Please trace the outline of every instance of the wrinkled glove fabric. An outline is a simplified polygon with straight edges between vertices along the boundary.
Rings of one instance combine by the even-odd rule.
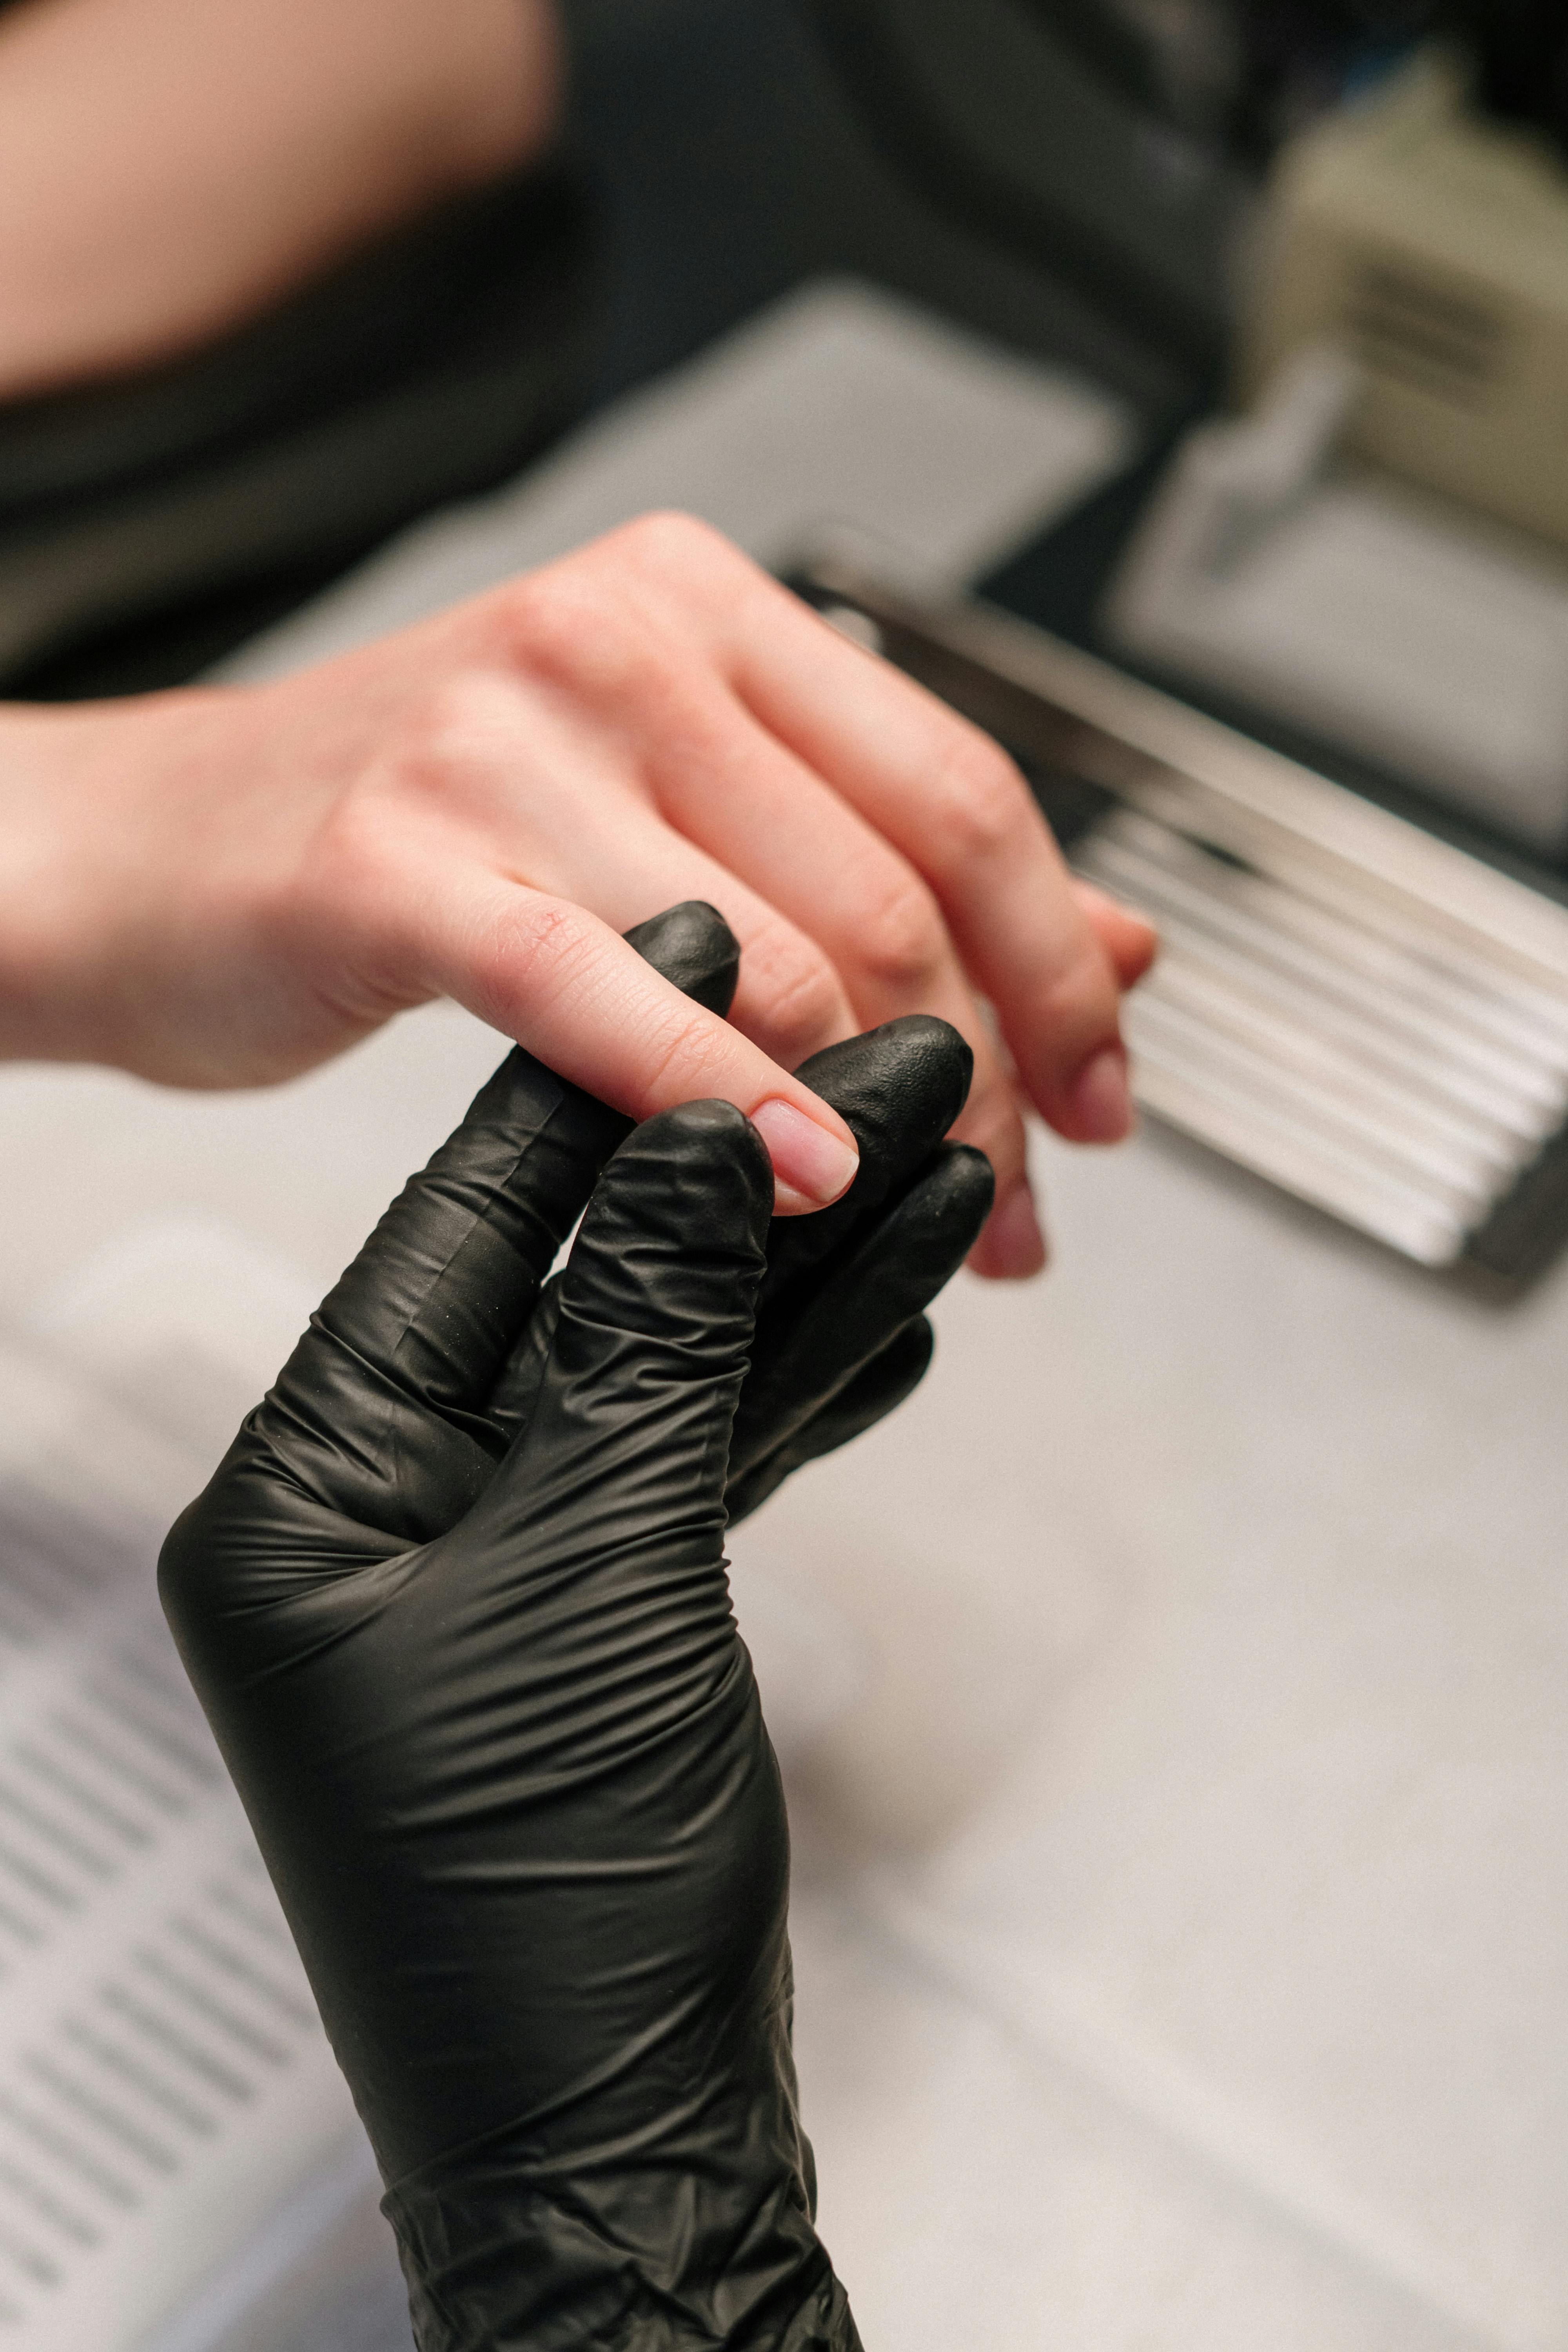
[[[847,1201],[814,1218],[772,1222],[768,1156],[744,1116],[721,1102],[682,1106],[634,1129],[515,1052],[481,1092],[464,1124],[392,1208],[164,1548],[160,1580],[172,1625],[251,1819],[386,2182],[422,2352],[664,2352],[856,2347],[854,2321],[814,2227],[815,2186],[791,2061],[787,1827],[777,1769],[730,1605],[722,1550],[726,1518],[888,1409],[920,1377],[931,1343],[920,1311],[971,1244],[990,1202],[989,1171],[976,1154],[940,1143],[968,1084],[966,1048],[939,1022],[912,1021],[831,1050],[804,1073],[856,1128],[862,1170]],[[634,935],[651,962],[719,1010],[733,987],[734,943],[711,909],[681,908]],[[564,1273],[544,1276],[586,1202]]]

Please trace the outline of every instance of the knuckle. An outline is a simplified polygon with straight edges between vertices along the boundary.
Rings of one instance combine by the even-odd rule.
[[[669,693],[679,671],[670,644],[626,592],[625,583],[569,563],[514,583],[509,593],[502,655],[509,667],[538,686],[596,707],[644,706]]]
[[[458,670],[430,682],[407,707],[390,748],[398,770],[423,777],[426,772],[438,777],[467,765],[481,747],[489,749],[506,698],[499,681],[478,671]]]
[[[523,576],[509,584],[499,602],[502,656],[519,668],[546,682],[574,683],[617,648],[626,628],[620,599],[606,591],[586,569],[570,562]]]
[[[863,916],[857,934],[857,960],[864,975],[879,992],[898,999],[918,998],[929,992],[938,978],[945,955],[946,933],[933,896],[913,877],[894,880]]]
[[[585,617],[588,601],[580,576],[569,562],[526,572],[508,582],[499,593],[495,604],[510,637],[528,646],[549,645],[554,637],[578,630]]]
[[[374,775],[354,778],[337,795],[307,845],[298,878],[299,895],[307,905],[359,908],[374,901],[395,862],[396,855],[385,819],[386,795],[383,780]]]
[[[788,1069],[835,1034],[841,1024],[842,992],[834,966],[819,949],[781,923],[748,942],[742,960],[754,1024],[765,1034],[768,1051]]]
[[[718,530],[692,515],[677,509],[660,509],[643,514],[614,534],[608,544],[617,544],[628,559],[641,569],[663,572],[694,571],[704,573],[733,566],[738,552]]]
[[[504,681],[474,667],[427,679],[406,700],[341,796],[345,809],[368,809],[406,793],[440,797],[477,770],[496,763],[496,745],[515,731],[515,709]]]
[[[371,780],[358,776],[336,794],[310,839],[303,863],[303,879],[318,887],[324,877],[342,873],[350,878],[379,862],[381,829],[374,821],[375,791]]]
[[[976,731],[964,729],[952,739],[941,777],[933,827],[948,861],[964,866],[994,865],[1014,847],[1033,807],[1016,765],[999,747]]]
[[[1119,994],[1106,953],[1086,923],[1073,925],[1070,936],[1062,942],[1045,989],[1043,1009],[1047,1018],[1070,1034],[1103,1029],[1109,1034],[1115,1032]]]
[[[322,831],[322,845],[340,855],[384,861],[396,854],[409,824],[435,821],[458,827],[487,806],[495,786],[507,773],[517,749],[517,715],[507,682],[477,671],[454,673],[432,682],[409,701],[373,757],[339,792]]]
[[[584,911],[567,902],[531,893],[509,893],[497,905],[489,923],[490,936],[477,942],[473,966],[481,976],[481,1017],[504,1029],[522,1003],[535,1015],[548,1015],[563,997],[583,1000],[595,993],[593,969],[600,951],[598,927]]]

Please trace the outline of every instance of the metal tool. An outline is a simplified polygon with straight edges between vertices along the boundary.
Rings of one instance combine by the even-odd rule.
[[[1516,1282],[1536,1271],[1568,1232],[1568,906],[1037,629],[983,604],[922,606],[835,558],[821,558],[792,583],[845,631],[882,653],[995,735],[1023,764],[1077,872],[1147,911],[1162,931],[1162,958],[1125,1008],[1135,1096],[1144,1109],[1269,1181],[1431,1268],[1475,1264]]]

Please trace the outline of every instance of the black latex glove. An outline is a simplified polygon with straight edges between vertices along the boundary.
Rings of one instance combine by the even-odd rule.
[[[729,1604],[721,1553],[732,1420],[750,1349],[757,1360],[739,1492],[760,1492],[917,1377],[924,1345],[910,1322],[975,1236],[989,1204],[989,1172],[973,1153],[931,1150],[963,1095],[963,1048],[940,1024],[913,1023],[834,1051],[863,1146],[860,1198],[815,1218],[770,1223],[771,1173],[755,1131],[729,1106],[694,1105],[648,1122],[625,1141],[598,1186],[564,1277],[542,1308],[539,1280],[624,1124],[513,1055],[451,1141],[393,1208],[163,1552],[162,1588],[175,1633],[250,1814],[385,2178],[425,2352],[546,2352],[546,2347],[852,2347],[854,2325],[812,2226],[811,2158],[796,2119],[789,2038],[786,1832],[777,1774]],[[715,917],[689,908],[645,931],[644,949],[696,992],[721,939]],[[871,1334],[845,1331],[834,1301],[857,1302]]]

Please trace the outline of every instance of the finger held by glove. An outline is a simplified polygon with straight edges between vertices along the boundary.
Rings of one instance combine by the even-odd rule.
[[[401,1192],[321,1308],[280,1377],[277,1391],[297,1433],[317,1432],[340,1486],[344,1459],[361,1465],[353,1507],[365,1524],[417,1542],[438,1535],[468,1507],[489,1477],[511,1434],[488,1410],[491,1394],[526,1327],[552,1260],[629,1122],[514,1047],[481,1088],[458,1129]],[[732,933],[714,908],[695,901],[670,908],[628,933],[629,943],[662,975],[711,1010],[723,1012],[733,991],[740,950]]]

